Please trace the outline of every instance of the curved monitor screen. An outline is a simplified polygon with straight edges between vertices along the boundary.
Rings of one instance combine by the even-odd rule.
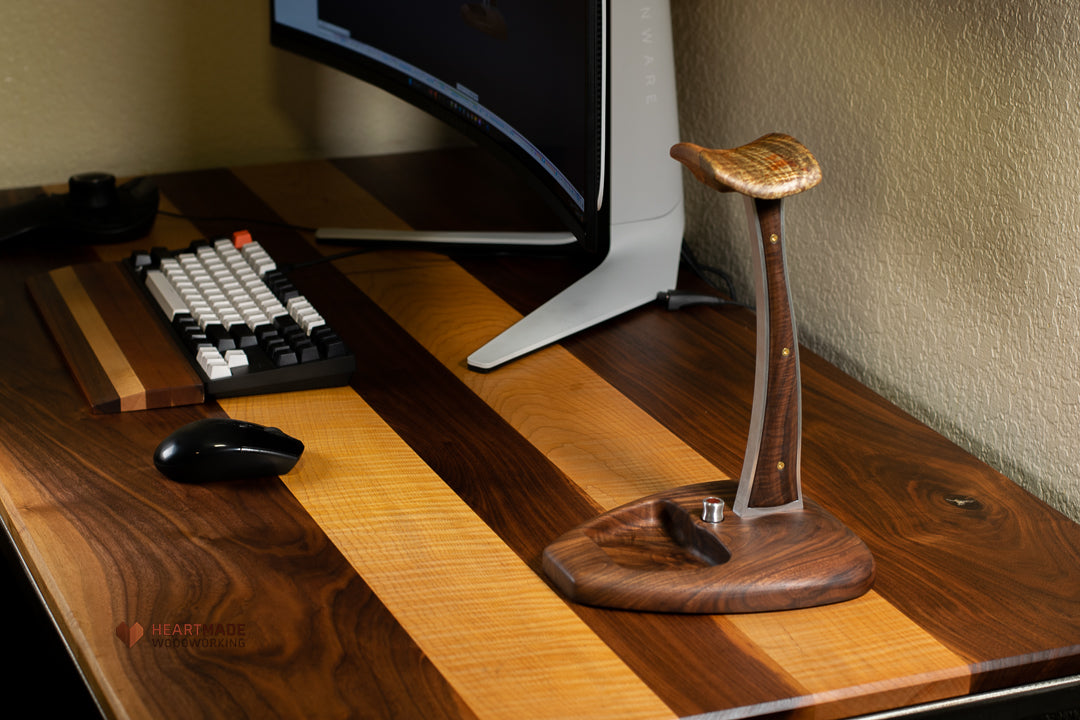
[[[604,239],[593,237],[598,226],[596,215],[604,182],[600,102],[600,43],[593,42],[598,24],[596,4],[570,0],[489,0],[480,3],[453,0],[273,0],[272,42],[368,80],[451,123],[527,170],[527,178],[547,195],[558,212],[589,249],[603,250]]]

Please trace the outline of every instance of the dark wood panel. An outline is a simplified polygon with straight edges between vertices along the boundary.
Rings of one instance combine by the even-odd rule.
[[[132,277],[113,261],[76,264],[56,272],[32,276],[27,283],[39,311],[49,327],[91,406],[98,412],[113,412],[200,403],[204,400],[203,383],[178,345],[162,326],[156,311],[136,286]],[[95,312],[104,327],[86,326],[75,316],[76,308],[83,316]],[[88,306],[72,297],[76,288],[79,296],[85,296]]]
[[[152,712],[312,716],[359,708],[377,717],[471,717],[464,702],[283,485],[275,480],[186,487],[165,481],[149,463],[153,448],[166,433],[190,419],[220,412],[214,404],[110,417],[92,416],[21,288],[25,274],[86,259],[83,251],[62,249],[51,259],[12,247],[13,264],[0,262],[5,320],[0,332],[13,348],[0,376],[0,434],[22,467],[34,469],[49,512],[59,513],[101,564],[85,572],[105,600],[103,623],[205,621],[246,624],[248,644],[225,651],[155,648],[145,641],[125,651],[126,674],[145,687]],[[976,690],[1079,672],[1080,528],[804,349],[804,489],[869,543],[879,565],[875,591],[976,667]],[[523,561],[539,573],[541,551],[552,540],[600,510],[526,440],[327,262],[294,270],[293,279],[359,353],[353,387]],[[753,386],[754,320],[750,312],[691,308],[674,313],[648,306],[565,341],[572,353],[728,476],[737,477],[746,440]],[[725,707],[782,701],[805,692],[781,666],[724,618],[623,612],[571,607],[676,714],[687,715]],[[215,170],[162,176],[163,194],[194,219],[200,237],[250,227],[279,260],[302,263],[319,255],[295,230],[273,225],[279,217],[229,171]],[[472,257],[461,264],[516,307],[527,311],[582,272],[581,263],[548,259]],[[411,223],[438,227],[454,218],[454,204],[428,205],[399,190],[422,163],[395,175],[387,158],[342,163],[351,176],[376,182],[382,197]],[[408,211],[419,202],[425,209],[417,220]]]
[[[1080,672],[1077,655],[1065,649],[1080,637],[1080,617],[1067,608],[1080,606],[1080,527],[802,347],[804,404],[804,487],[808,495],[829,509],[869,544],[879,566],[876,589],[952,649],[975,663],[1008,655],[1020,660],[1036,648],[1058,645],[1071,659],[1031,659],[1045,678]],[[566,347],[729,475],[739,476],[753,395],[754,317],[749,311],[698,307],[672,313],[650,306],[564,341]],[[498,265],[474,259],[466,263],[479,278],[500,289],[529,273],[524,263]],[[999,671],[985,665],[976,685],[981,688],[1000,687],[1008,681]],[[706,289],[685,273],[680,280],[681,287]],[[1015,607],[1019,587],[1029,601]],[[1038,528],[1025,518],[1040,518]]]
[[[75,535],[101,563],[87,570],[87,582],[100,588],[108,605],[95,615],[110,628],[122,621],[144,625],[146,634],[123,661],[155,715],[195,715],[209,710],[224,715],[313,716],[365,708],[375,716],[469,718],[471,712],[282,484],[273,479],[206,486],[173,484],[152,466],[152,451],[164,436],[187,421],[221,412],[213,405],[93,416],[27,298],[22,276],[51,266],[90,259],[76,252],[58,255],[56,260],[0,264],[5,321],[0,329],[11,351],[0,374],[0,434],[16,461],[35,472],[37,489],[47,501],[48,512],[63,514]],[[151,623],[240,623],[247,626],[246,647],[215,650],[153,647]]]
[[[367,308],[356,316],[379,340],[376,351],[364,358],[356,385],[368,402],[437,474],[541,577],[540,556],[547,544],[569,529],[596,515],[601,510],[527,441],[389,320],[371,325],[381,313]],[[763,702],[790,694],[793,688],[759,654],[689,617],[651,614],[617,613],[574,605],[576,613],[670,706],[681,715],[698,713],[717,707]],[[711,676],[717,666],[730,661],[732,651],[740,653],[740,671],[751,675],[759,667],[756,683],[700,683],[700,678]],[[674,678],[667,670],[676,662],[684,671]],[[662,648],[651,639],[663,636]]]
[[[546,545],[567,530],[597,514],[600,509],[514,429],[329,264],[317,264],[293,271],[290,277],[312,301],[353,348],[360,348],[352,386],[439,476],[542,578],[541,554]],[[608,612],[574,605],[575,612],[680,715],[703,712],[711,708],[768,702],[792,694],[793,686],[752,647],[715,632],[702,633],[700,621],[690,617]],[[244,208],[245,216],[268,221],[276,218],[271,211],[246,196],[247,190],[220,173],[213,178],[210,215],[228,207]],[[299,236],[282,229],[263,229],[258,232],[276,254],[300,262],[316,256]],[[709,677],[717,666],[730,662],[731,652],[739,652],[742,671],[755,675],[755,683],[700,683],[700,678]],[[202,209],[208,181],[191,184],[191,198],[165,181],[166,194],[182,208],[189,202]],[[685,671],[673,677],[667,670],[677,661]],[[665,637],[662,649],[650,639]],[[532,285],[542,292],[544,283],[538,281]]]
[[[1021,659],[1031,648],[1078,639],[1077,616],[1057,617],[1080,598],[1080,563],[1075,562],[1080,527],[1055,513],[1048,544],[1062,543],[1071,550],[1058,560],[1046,560],[1047,549],[1034,542],[1018,543],[1009,525],[988,516],[972,525],[973,511],[947,502],[946,497],[1002,492],[1017,498],[1019,518],[1030,510],[1041,517],[1046,509],[1036,499],[802,347],[804,370],[804,486],[809,496],[824,505],[869,544],[880,566],[875,588],[953,650],[976,664],[1005,655]],[[672,314],[649,306],[572,337],[562,344],[730,476],[739,476],[753,397],[754,314],[745,310],[690,308]],[[518,309],[526,312],[581,271],[571,262],[551,259],[460,257],[456,260]],[[1021,610],[1017,632],[1001,633],[993,628],[1013,624],[1014,586],[1030,587],[1034,581],[1035,601]],[[1074,660],[1036,660],[1041,678],[1080,671]],[[348,163],[351,176],[366,180],[375,177],[380,164],[357,158]],[[976,682],[979,688],[1002,687],[1004,676],[985,664]],[[931,530],[916,555],[897,538],[911,539],[921,525],[952,530]],[[982,557],[976,567],[966,567],[962,556],[973,539]],[[386,191],[384,197],[408,219],[408,201]],[[679,287],[708,290],[684,272]],[[1045,567],[1051,582],[1033,579],[1028,569]],[[878,515],[885,506],[895,525],[885,528]],[[940,611],[944,607],[959,611],[964,621]],[[1009,564],[997,561],[1007,543]],[[899,465],[894,458],[923,459]],[[422,220],[436,225],[441,219],[433,215]],[[1043,621],[1049,611],[1054,622]]]
[[[158,411],[153,418],[128,414],[95,418],[93,432],[81,431],[77,442],[22,438],[28,449],[55,457],[54,486],[42,487],[52,506],[62,509],[100,563],[100,572],[86,577],[107,587],[112,607],[100,622],[141,622],[147,635],[123,658],[133,682],[153,691],[143,695],[157,715],[195,715],[210,707],[224,715],[307,716],[359,707],[378,708],[385,716],[461,717],[460,702],[333,546],[276,479],[207,486],[177,485],[161,478],[148,462],[153,443],[172,426],[203,412]],[[155,624],[228,624],[245,627],[242,647],[159,647]],[[14,419],[0,410],[0,422],[7,429]],[[87,472],[83,462],[109,471]],[[416,693],[418,677],[428,692]]]
[[[976,689],[999,687],[1007,680],[994,665],[1025,664],[1032,676],[1051,677],[1080,672],[1080,658],[1074,653],[1080,639],[1080,617],[1071,608],[1080,607],[1080,528],[987,466],[974,460],[958,447],[874,397],[868,399],[822,363],[815,363],[818,370],[807,382],[807,405],[817,408],[807,423],[819,483],[814,492],[831,498],[881,559],[878,565],[880,593],[955,651],[979,665],[984,674],[975,678]],[[1057,655],[1071,655],[1070,661],[1054,660]],[[1058,648],[1044,657],[1037,657],[1049,648]]]
[[[95,263],[76,266],[75,271],[106,325],[147,392],[147,407],[201,403],[204,398],[202,382],[173,338],[164,328],[144,293],[136,286],[134,278],[118,263]]]
[[[152,692],[143,697],[155,703],[155,714],[191,714],[210,707],[229,715],[229,708],[266,716],[312,716],[328,708],[383,707],[385,716],[462,717],[462,704],[280,482],[272,479],[207,486],[181,485],[167,481],[152,467],[151,454],[159,438],[185,422],[213,412],[212,406],[90,417],[80,395],[56,392],[49,402],[39,402],[37,389],[25,393],[5,382],[0,424],[10,451],[31,468],[49,457],[49,473],[38,477],[38,488],[54,512],[62,512],[99,562],[97,573],[88,568],[87,581],[103,588],[110,604],[101,623],[142,622],[148,637],[130,649],[129,673]],[[155,648],[150,641],[151,623],[240,623],[248,628],[244,649]],[[326,684],[323,678],[344,678],[343,682]],[[37,367],[54,366],[45,356]],[[426,693],[416,693],[418,678]]]

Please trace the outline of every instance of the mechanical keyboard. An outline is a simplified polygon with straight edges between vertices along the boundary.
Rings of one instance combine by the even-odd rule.
[[[135,252],[123,263],[158,310],[203,381],[207,396],[226,397],[345,385],[355,368],[355,356],[309,301],[301,295],[269,255],[246,230],[229,237],[197,241],[181,252],[160,248]]]

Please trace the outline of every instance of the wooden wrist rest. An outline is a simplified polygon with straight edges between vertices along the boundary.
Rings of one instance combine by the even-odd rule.
[[[28,289],[78,383],[95,412],[117,412],[203,403],[205,399],[204,384],[172,337],[166,330],[130,274],[117,262],[97,262],[64,267],[27,279]]]

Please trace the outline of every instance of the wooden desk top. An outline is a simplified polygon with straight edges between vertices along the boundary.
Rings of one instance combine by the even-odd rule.
[[[545,216],[500,183],[494,196],[460,177],[490,172],[483,162],[450,153],[161,175],[164,208],[199,217],[237,216],[251,222],[159,218],[150,239],[123,246],[50,250],[16,246],[0,250],[0,301],[5,352],[0,358],[0,512],[99,703],[115,717],[237,716],[436,718],[672,718],[715,712],[715,717],[780,716],[826,718],[865,713],[1080,674],[1080,527],[804,349],[804,491],[855,531],[876,556],[875,589],[855,601],[808,610],[735,616],[684,616],[611,611],[568,604],[548,585],[540,570],[540,553],[554,538],[598,513],[660,489],[739,476],[749,419],[754,363],[753,317],[743,310],[645,308],[486,375],[465,369],[466,354],[582,271],[568,260],[458,258],[408,252],[373,253],[297,270],[292,278],[357,351],[360,365],[350,388],[238,399],[197,407],[92,415],[25,291],[27,276],[71,263],[124,257],[133,247],[186,246],[191,240],[248,226],[280,262],[318,257],[308,234],[253,221],[280,221],[303,226],[488,227],[543,224]],[[185,487],[162,478],[150,461],[162,437],[188,421],[219,413],[278,426],[308,445],[297,469],[280,479]]]

